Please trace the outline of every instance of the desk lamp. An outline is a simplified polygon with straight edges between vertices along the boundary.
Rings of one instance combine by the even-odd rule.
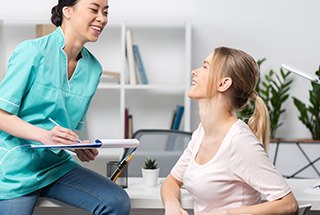
[[[320,84],[320,79],[316,76],[301,70],[293,66],[286,64],[282,64],[281,67],[286,70],[290,72],[292,72],[300,76],[305,78],[318,84]]]

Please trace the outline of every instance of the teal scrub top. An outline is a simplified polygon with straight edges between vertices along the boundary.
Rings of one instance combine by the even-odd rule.
[[[91,100],[97,88],[102,71],[102,67],[95,57],[84,47],[81,52],[81,58],[78,62],[77,66],[72,77],[68,81],[67,64],[67,57],[63,49],[65,41],[62,29],[59,27],[52,33],[42,38],[26,41],[17,46],[12,55],[9,61],[6,75],[0,86],[0,108],[19,117],[23,120],[44,129],[51,130],[55,125],[47,119],[53,118],[60,125],[72,130],[81,129]],[[0,200],[15,198],[32,192],[48,185],[55,181],[79,165],[72,158],[69,153],[63,150],[35,149],[30,149],[29,144],[42,144],[40,143],[18,138],[0,130]]]

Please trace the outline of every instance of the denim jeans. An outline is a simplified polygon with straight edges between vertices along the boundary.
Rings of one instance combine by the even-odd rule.
[[[129,214],[130,210],[130,200],[127,194],[122,188],[103,176],[83,167],[77,167],[53,183],[48,186],[27,195],[17,198],[0,201],[0,215],[31,215],[39,197],[46,197],[55,199],[76,207],[81,208],[93,214],[123,215]]]

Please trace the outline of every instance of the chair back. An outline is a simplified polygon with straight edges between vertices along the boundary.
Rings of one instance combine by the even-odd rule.
[[[142,177],[141,168],[143,168],[145,157],[156,158],[160,170],[159,177],[166,177],[170,172],[172,168],[175,164],[184,150],[187,146],[191,138],[192,134],[191,132],[180,131],[178,130],[154,129],[142,129],[137,131],[133,134],[133,138],[138,139],[140,143],[133,157],[130,161],[128,167],[128,177]]]
[[[299,210],[298,215],[306,215],[310,210],[312,206],[311,204],[302,204],[304,205],[299,205]]]

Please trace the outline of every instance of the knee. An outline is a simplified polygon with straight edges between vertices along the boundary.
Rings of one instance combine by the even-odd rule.
[[[127,193],[123,190],[120,190],[122,191],[117,193],[118,197],[113,198],[118,201],[116,201],[114,202],[113,207],[114,214],[121,215],[128,215],[130,212],[131,206],[130,199]]]
[[[106,201],[99,206],[100,210],[96,210],[96,213],[93,214],[105,215],[103,214],[114,215],[128,215],[130,212],[131,207],[130,200],[130,199],[127,193],[121,188],[122,189],[116,190],[118,191],[111,194],[111,192],[106,199],[108,200]]]

